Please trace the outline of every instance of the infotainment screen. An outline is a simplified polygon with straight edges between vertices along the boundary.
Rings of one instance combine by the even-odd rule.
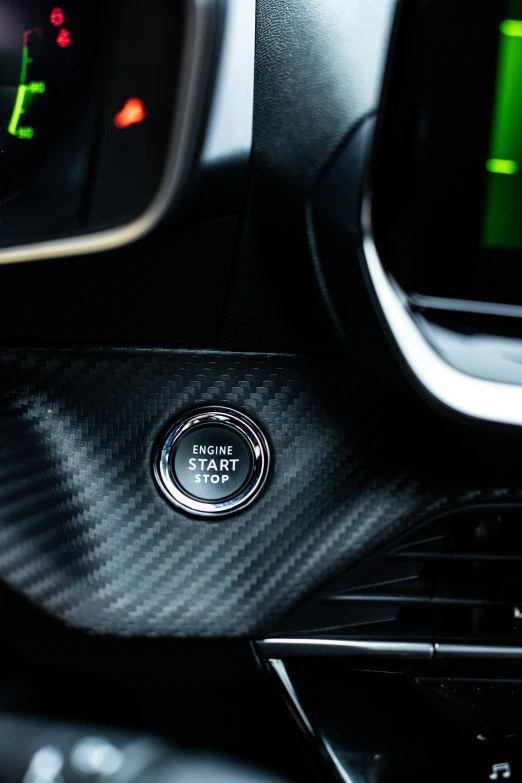
[[[477,0],[473,4],[448,0],[408,0],[402,4],[402,14],[395,40],[393,64],[388,75],[383,111],[381,115],[372,186],[373,226],[378,251],[396,280],[407,292],[421,296],[522,305],[522,0]]]

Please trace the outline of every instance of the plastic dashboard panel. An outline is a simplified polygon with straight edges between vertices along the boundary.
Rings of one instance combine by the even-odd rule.
[[[393,387],[337,359],[306,359],[301,357],[181,352],[11,349],[2,356],[0,439],[0,577],[32,602],[68,624],[99,633],[178,636],[260,636],[321,585],[375,547],[434,511],[478,501],[521,499],[520,436],[499,434],[440,419],[416,400],[398,394]],[[267,489],[256,504],[239,515],[212,524],[175,512],[162,498],[152,479],[151,456],[155,439],[172,418],[196,405],[220,403],[243,410],[263,427],[273,445],[274,467]]]

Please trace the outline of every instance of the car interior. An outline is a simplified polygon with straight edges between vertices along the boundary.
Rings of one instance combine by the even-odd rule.
[[[522,778],[522,0],[35,0],[0,1],[0,783],[477,783]]]

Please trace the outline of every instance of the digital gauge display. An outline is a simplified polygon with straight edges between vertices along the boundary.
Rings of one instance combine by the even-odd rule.
[[[522,64],[522,0],[510,0],[506,9],[506,16],[499,25],[499,49],[497,78],[494,103],[492,135],[487,163],[487,197],[483,236],[484,246],[511,249],[522,249],[522,223],[520,216],[522,201],[522,88],[521,84]]]
[[[36,177],[52,145],[66,135],[73,86],[77,76],[78,53],[80,46],[77,12],[66,3],[58,5],[30,0],[18,2],[0,0],[0,202],[18,195]]]
[[[162,183],[172,141],[173,116],[178,99],[187,17],[184,3],[167,0],[149,0],[146,9],[140,0],[0,0],[0,248],[34,244],[56,239],[90,234],[131,222],[150,206]]]
[[[393,66],[390,71],[374,168],[373,207],[376,243],[393,276],[404,289],[422,297],[522,306],[522,0],[477,0],[472,5],[451,0],[414,0],[403,3]]]

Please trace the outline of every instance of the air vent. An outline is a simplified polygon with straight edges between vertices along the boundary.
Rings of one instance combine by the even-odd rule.
[[[353,570],[308,605],[304,606],[277,629],[278,634],[334,635],[338,638],[425,641],[473,644],[522,645],[522,509],[510,507],[468,510],[439,517]]]

